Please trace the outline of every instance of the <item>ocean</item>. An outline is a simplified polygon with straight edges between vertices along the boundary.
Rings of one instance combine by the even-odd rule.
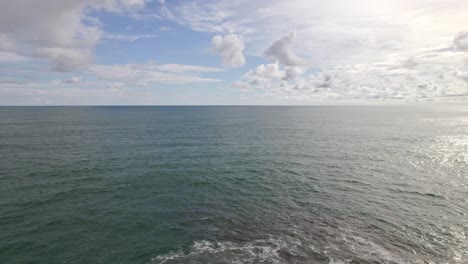
[[[0,107],[0,263],[167,263],[468,263],[468,108],[459,106],[356,107],[254,106],[210,106],[110,107]]]

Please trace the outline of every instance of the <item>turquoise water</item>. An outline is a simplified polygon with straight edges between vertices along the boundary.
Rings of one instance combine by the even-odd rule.
[[[468,108],[459,107],[78,107],[0,107],[0,263],[468,263]]]

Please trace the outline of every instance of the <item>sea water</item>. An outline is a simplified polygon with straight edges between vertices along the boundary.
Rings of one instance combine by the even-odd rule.
[[[468,107],[425,107],[189,107],[0,107],[0,263],[468,263]]]

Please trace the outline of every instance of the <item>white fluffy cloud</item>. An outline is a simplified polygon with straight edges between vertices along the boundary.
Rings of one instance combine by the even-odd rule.
[[[244,43],[244,39],[240,36],[231,34],[225,36],[217,35],[212,38],[211,45],[211,51],[215,54],[220,56],[222,61],[222,65],[228,67],[237,67],[241,66],[245,64],[245,57],[243,53],[245,48]]]
[[[296,30],[292,30],[286,35],[274,41],[269,48],[265,51],[265,55],[273,58],[283,65],[290,66],[300,66],[304,64],[304,61],[297,56],[292,50],[292,45],[296,38]]]
[[[280,66],[278,62],[268,64],[262,64],[251,70],[244,76],[244,81],[246,81],[246,85],[250,85],[254,87],[271,88],[276,82],[292,81],[296,80],[305,72],[305,68],[299,67],[292,67],[288,66],[284,67]]]
[[[462,31],[457,34],[454,39],[454,44],[456,48],[456,49],[466,51],[468,51],[468,32],[466,31]]]
[[[426,100],[438,100],[442,101],[448,98],[455,100],[459,98],[466,100],[468,96],[468,66],[466,52],[454,51],[448,46],[440,48],[415,50],[403,55],[399,53],[389,54],[383,57],[379,61],[326,67],[319,70],[306,69],[302,67],[282,67],[278,62],[259,66],[245,74],[242,79],[234,83],[233,87],[245,90],[261,90],[272,97],[320,102],[357,101],[396,101],[400,102]]]
[[[87,17],[88,11],[99,10],[106,10],[110,12],[122,12],[126,10],[134,10],[143,7],[147,0],[43,0],[39,1],[31,0],[16,0],[14,1],[0,1],[0,51],[15,53],[19,55],[50,60],[54,70],[61,71],[69,71],[82,68],[89,64],[94,59],[94,49],[102,35],[102,30],[99,24]]]

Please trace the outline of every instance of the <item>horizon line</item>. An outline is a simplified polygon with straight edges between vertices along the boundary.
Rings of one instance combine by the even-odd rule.
[[[122,104],[113,104],[105,105],[107,104],[98,105],[100,104],[92,105],[0,105],[0,107],[403,107],[426,106],[465,106],[467,105],[462,105],[463,101],[459,103],[424,103],[402,104],[308,104],[299,105],[291,104],[264,104],[266,105],[258,104],[185,104],[172,104],[174,105],[168,104],[143,105],[135,104],[136,105],[129,104],[128,105]]]

